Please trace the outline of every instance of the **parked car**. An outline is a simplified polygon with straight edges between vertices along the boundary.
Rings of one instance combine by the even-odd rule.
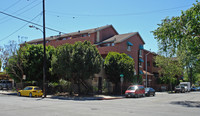
[[[200,87],[197,87],[197,91],[200,91]]]
[[[18,93],[19,96],[29,96],[30,97],[35,96],[39,97],[37,96],[42,97],[43,93],[41,89],[39,87],[35,86],[28,86],[26,87],[22,90],[19,90]]]
[[[11,89],[12,87],[12,82],[8,80],[1,80],[0,83],[0,90],[4,89],[5,88]]]
[[[154,89],[149,87],[150,88],[145,88],[145,95],[147,96],[151,96],[151,95],[155,96],[155,90]]]
[[[185,87],[185,92],[190,92],[191,89],[190,82],[180,82],[179,86],[180,85]]]
[[[135,98],[143,96],[144,98],[145,94],[145,90],[143,85],[133,85],[129,86],[125,93],[125,97],[137,97]]]
[[[185,93],[186,89],[185,91],[185,86],[181,85],[179,85],[175,87],[175,93],[181,93],[179,92],[184,93]]]
[[[191,87],[191,91],[197,91],[197,87],[193,86]]]

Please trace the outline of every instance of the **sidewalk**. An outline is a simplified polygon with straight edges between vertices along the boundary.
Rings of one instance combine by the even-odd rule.
[[[45,97],[51,99],[55,99],[70,100],[109,100],[118,99],[122,99],[125,97],[123,96],[115,96],[101,95],[97,95],[89,97],[74,97],[62,96],[48,95]],[[7,90],[9,91],[5,90],[0,90],[0,94],[9,95],[16,95],[17,97],[17,92],[15,91]]]

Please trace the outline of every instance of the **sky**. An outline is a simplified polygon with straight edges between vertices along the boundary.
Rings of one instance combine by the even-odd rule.
[[[153,52],[158,52],[158,48],[157,41],[154,37],[152,31],[158,28],[157,24],[160,24],[162,19],[167,17],[180,16],[182,11],[186,10],[193,6],[192,4],[197,2],[195,0],[46,0],[45,5],[46,27],[48,27],[61,32],[66,33],[76,32],[82,30],[94,28],[107,25],[113,25],[113,26],[119,34],[123,34],[133,32],[138,32],[141,36],[145,43],[144,48]],[[21,41],[29,41],[34,39],[43,38],[43,33],[39,30],[28,27],[33,24],[25,22],[9,16],[0,13],[0,46],[3,46],[13,40],[19,43]],[[37,24],[42,25],[43,21],[42,12],[42,0],[1,0],[0,5],[0,12],[2,12],[33,22]],[[51,36],[58,35],[58,32],[46,29],[46,37]],[[41,29],[43,27],[36,26]]]

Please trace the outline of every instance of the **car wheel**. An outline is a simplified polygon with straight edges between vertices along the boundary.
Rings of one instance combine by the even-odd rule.
[[[21,93],[19,92],[18,91],[18,95],[21,96]]]
[[[29,97],[32,97],[32,93],[29,93]]]

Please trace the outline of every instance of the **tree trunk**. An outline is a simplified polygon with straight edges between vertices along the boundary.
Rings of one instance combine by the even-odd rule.
[[[80,86],[81,82],[80,84],[80,79],[78,79],[78,96],[82,95],[81,94],[81,90]]]
[[[190,67],[190,76],[189,76],[191,87],[193,83],[192,72],[192,67]]]
[[[119,89],[120,91],[118,84],[118,82],[115,82],[114,93],[115,95],[119,95],[120,93],[120,92]]]

